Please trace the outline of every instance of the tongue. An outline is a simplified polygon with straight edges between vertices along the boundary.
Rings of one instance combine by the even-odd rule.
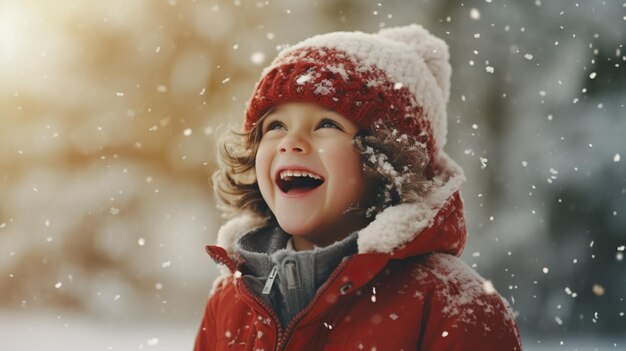
[[[317,187],[297,187],[295,188],[289,189],[287,192],[287,194],[300,194],[305,193],[311,191]]]

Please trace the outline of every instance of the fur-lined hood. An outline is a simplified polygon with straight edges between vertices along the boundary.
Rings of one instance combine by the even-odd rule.
[[[371,223],[358,232],[358,254],[373,253],[389,254],[396,258],[402,258],[432,252],[444,252],[460,255],[465,243],[466,233],[461,200],[458,193],[461,186],[466,180],[462,168],[444,152],[440,152],[437,162],[438,168],[438,173],[433,179],[433,185],[422,201],[413,203],[405,203],[390,207],[379,213]],[[254,215],[246,214],[231,219],[220,228],[217,237],[217,245],[225,249],[229,256],[233,256],[235,243],[242,235],[267,224],[265,219]],[[448,215],[457,217],[452,226],[449,223],[441,228],[432,228],[437,230],[428,231],[428,235],[420,235],[424,230],[442,222]]]

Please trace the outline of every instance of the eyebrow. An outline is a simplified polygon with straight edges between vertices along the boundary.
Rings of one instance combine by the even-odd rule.
[[[276,105],[278,106],[274,106],[269,109],[268,110],[265,114],[270,114],[273,112],[275,112],[280,111],[284,109],[284,106],[282,105]],[[332,109],[325,106],[317,105],[326,112],[330,112],[337,113],[336,111]]]
[[[276,112],[276,107],[271,107],[259,118],[258,123],[261,128],[265,125],[266,121],[267,120],[271,117],[274,112]]]
[[[284,109],[284,105],[277,105],[279,106],[274,106],[268,109],[259,120],[260,120],[261,124],[260,125],[263,130],[267,124],[267,123],[280,118],[275,115],[282,113]],[[338,117],[337,119],[335,115],[341,116],[338,112],[330,108],[323,106],[318,105],[322,111],[322,113],[331,113],[334,115],[326,116],[322,116],[322,120],[331,120],[336,123],[337,123],[340,128],[345,131],[346,127]]]

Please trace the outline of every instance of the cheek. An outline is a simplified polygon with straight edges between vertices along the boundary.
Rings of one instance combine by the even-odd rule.
[[[266,147],[260,145],[255,158],[255,171],[256,177],[260,187],[265,187],[269,181],[269,172],[271,160],[270,155]]]
[[[341,187],[345,190],[347,190],[346,195],[351,198],[358,196],[365,190],[365,185],[366,181],[363,175],[360,156],[351,146],[348,148],[339,148],[335,150],[342,150],[333,154],[331,158],[332,166],[335,171],[335,175],[339,175]]]
[[[361,169],[362,168],[359,154],[350,145],[349,147],[337,148],[338,151],[331,154],[332,161],[335,168],[340,170],[347,176],[351,179],[360,178],[362,172]]]

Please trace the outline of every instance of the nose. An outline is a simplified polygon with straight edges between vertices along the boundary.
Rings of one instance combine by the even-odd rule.
[[[307,141],[303,138],[295,133],[291,133],[293,134],[286,135],[282,140],[279,145],[279,149],[280,153],[292,153],[303,154],[308,152],[309,147]]]

